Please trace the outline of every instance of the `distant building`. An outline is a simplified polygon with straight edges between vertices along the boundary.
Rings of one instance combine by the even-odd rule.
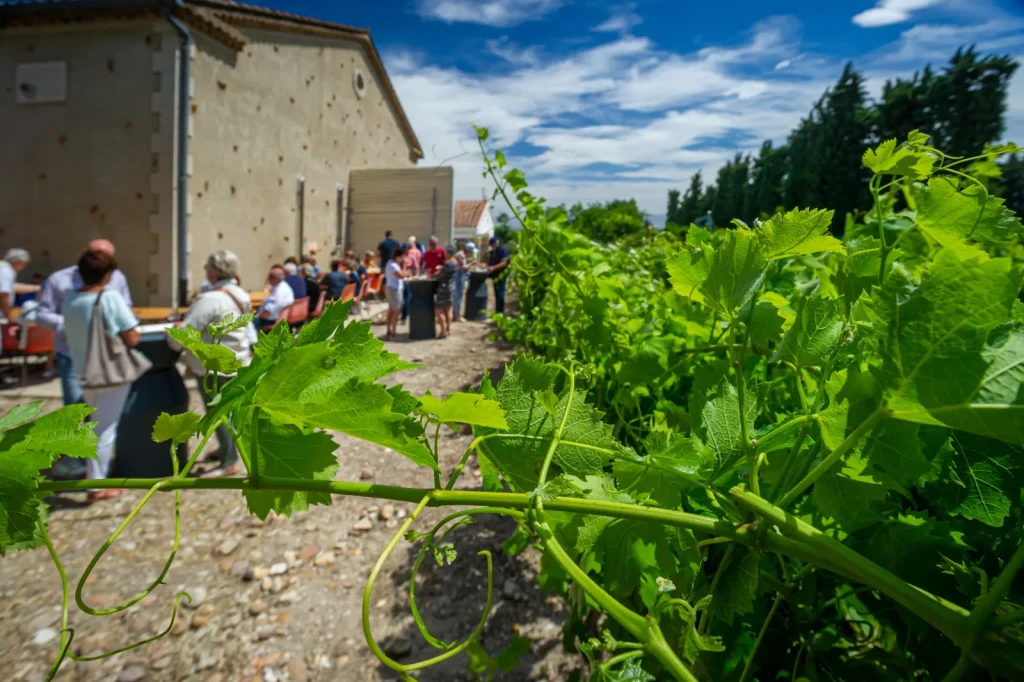
[[[104,236],[114,241],[137,302],[164,306],[198,288],[207,252],[227,247],[241,256],[243,286],[259,288],[270,265],[315,246],[326,254],[334,247],[376,244],[385,228],[403,234],[451,233],[451,168],[413,168],[424,154],[367,30],[223,0],[121,0],[77,2],[44,0],[27,3],[0,2],[0,197],[0,247],[22,246],[33,254],[33,270],[53,270],[74,262],[88,239]],[[348,196],[363,196],[358,211]]]
[[[461,245],[468,241],[473,241],[480,245],[485,243],[494,233],[494,224],[489,201],[485,200],[461,200],[455,201],[454,214],[454,236],[456,243]]]

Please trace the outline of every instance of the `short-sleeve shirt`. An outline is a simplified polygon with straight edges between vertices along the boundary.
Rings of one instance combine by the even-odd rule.
[[[442,248],[435,249],[428,249],[424,255],[426,268],[429,275],[434,275],[439,271],[447,258],[446,251]]]
[[[322,281],[327,288],[328,296],[329,300],[335,300],[339,299],[348,280],[347,276],[345,272],[335,270],[330,272],[325,275]]]
[[[306,298],[308,295],[306,282],[303,278],[296,274],[297,275],[287,275],[285,281],[293,291],[294,299]]]
[[[490,252],[488,263],[491,266],[495,266],[509,258],[509,253],[507,249],[504,245],[500,244]],[[505,269],[503,268],[494,271],[493,276],[496,277]]]
[[[284,281],[282,281],[273,288],[268,296],[264,300],[258,311],[257,316],[260,317],[265,312],[269,312],[268,319],[273,320],[279,319],[284,311],[295,302],[294,294],[290,286]]]
[[[400,246],[398,241],[389,237],[379,243],[378,248],[381,259],[381,266],[384,267],[391,259],[393,251]]]
[[[64,294],[61,312],[64,319],[64,330],[72,361],[72,371],[80,376],[83,372],[87,354],[94,308],[99,293],[93,292],[86,293],[73,291]],[[140,323],[122,296],[116,292],[106,291],[101,298],[99,307],[107,333],[112,336],[137,327]]]
[[[405,255],[404,264],[404,269],[415,274],[415,273],[419,271],[422,261],[422,254],[417,248],[410,248]]]
[[[13,305],[15,301],[14,286],[16,280],[17,274],[13,267],[5,260],[0,260],[0,294],[8,294],[10,298],[10,304]]]
[[[401,291],[403,287],[403,282],[400,275],[401,268],[397,261],[391,260],[386,267],[386,283],[387,287],[396,290]]]

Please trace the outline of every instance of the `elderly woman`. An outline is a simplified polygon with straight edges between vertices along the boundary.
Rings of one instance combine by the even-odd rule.
[[[247,292],[235,283],[240,264],[238,256],[230,250],[217,250],[210,255],[205,265],[206,277],[211,289],[200,295],[190,306],[182,323],[199,329],[205,343],[213,343],[207,327],[212,323],[219,322],[232,315],[237,318],[249,312],[252,306]],[[221,425],[216,430],[218,448],[210,458],[219,465],[205,475],[212,477],[236,475],[239,471],[238,452],[227,426]],[[242,365],[247,365],[251,358],[251,325],[224,334],[218,342],[233,352]],[[214,396],[207,392],[205,382],[206,369],[194,355],[186,351],[185,360],[187,366],[200,379],[199,384],[207,409]],[[217,373],[215,380],[219,391],[234,375]],[[176,349],[182,348],[174,339],[169,338],[169,344]]]

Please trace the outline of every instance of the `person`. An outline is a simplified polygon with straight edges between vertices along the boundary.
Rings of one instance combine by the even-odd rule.
[[[291,262],[286,261],[283,267],[285,274],[285,281],[292,291],[295,300],[302,298],[306,298],[308,294],[305,279],[298,274],[298,267],[293,258]]]
[[[402,268],[401,263],[404,262],[405,251],[403,247],[398,247],[392,253],[392,257],[385,270],[386,293],[388,304],[388,310],[386,316],[387,330],[384,340],[394,340],[397,330],[398,321],[402,311],[405,299],[404,292],[406,288],[403,280],[411,274]]]
[[[443,249],[446,259],[436,273],[437,288],[435,294],[435,314],[440,331],[439,338],[445,338],[449,337],[452,318],[453,290],[456,276],[461,266],[457,256],[455,245],[448,245]]]
[[[312,274],[313,278],[319,277],[319,271],[315,254],[310,254],[301,256],[299,265],[300,269],[305,265],[310,265],[312,269]],[[306,291],[310,291],[308,287]]]
[[[407,244],[405,247],[406,252],[405,254],[403,268],[414,275],[420,274],[423,260],[423,253],[418,244],[415,236],[410,236]]]
[[[72,362],[69,349],[64,332],[64,319],[61,312],[64,297],[69,293],[79,289],[85,284],[75,264],[54,272],[47,279],[39,295],[39,312],[37,320],[42,325],[55,330],[56,369],[61,382],[63,403],[67,405],[84,402],[79,378],[72,370]],[[104,287],[104,291],[117,293],[124,301],[128,308],[132,308],[132,300],[127,280],[122,271],[115,268]],[[107,239],[97,239],[88,243],[84,253],[98,253],[115,257],[115,245]]]
[[[335,259],[330,262],[330,272],[326,273],[321,280],[321,286],[327,289],[327,298],[333,301],[338,300],[341,296],[348,279],[347,275],[342,269],[342,260]]]
[[[383,271],[392,258],[394,250],[400,247],[399,242],[392,237],[393,232],[390,230],[385,231],[385,239],[380,242],[378,246],[378,251],[380,255],[380,267]]]
[[[8,250],[0,264],[0,312],[7,321],[12,320],[12,313],[18,289],[16,281],[17,275],[30,263],[30,257],[27,250],[19,248],[13,248]]]
[[[32,284],[24,284],[15,282],[14,288],[15,294],[15,300],[14,305],[19,308],[26,303],[38,300],[38,294],[45,282],[47,276],[37,272],[32,274]]]
[[[439,246],[439,242],[436,236],[431,236],[428,241],[428,247],[424,255],[424,261],[426,273],[432,276],[438,273],[447,259],[446,249]]]
[[[63,295],[60,311],[73,374],[80,377],[84,371],[88,354],[94,310],[101,315],[106,332],[111,335],[119,335],[127,348],[135,348],[139,342],[138,321],[125,300],[120,294],[107,288],[117,267],[117,261],[109,251],[90,250],[81,256],[77,266],[77,276],[81,278],[82,286]],[[102,388],[84,388],[83,393],[84,402],[94,409],[89,418],[95,425],[95,432],[98,437],[96,459],[86,460],[86,478],[93,480],[106,478],[115,451],[117,427],[131,387],[130,382]],[[88,497],[90,503],[122,494],[122,489],[91,490]]]
[[[456,323],[462,320],[461,314],[463,297],[468,280],[467,276],[472,260],[472,253],[469,246],[473,246],[473,242],[469,241],[464,245],[462,249],[457,250],[454,257],[458,266],[455,276],[452,295],[452,318]]]
[[[241,260],[233,251],[219,250],[210,254],[205,264],[206,281],[210,283],[210,289],[194,300],[181,323],[200,330],[204,343],[212,343],[213,339],[207,330],[210,324],[219,322],[232,315],[236,318],[246,314],[251,308],[250,298],[247,292],[235,283]],[[208,477],[233,476],[239,472],[239,458],[237,449],[228,426],[222,423],[216,429],[218,446],[210,459],[216,462],[216,468],[203,475]],[[231,351],[243,366],[248,365],[252,356],[250,337],[246,329],[242,328],[226,333],[217,342]],[[213,392],[208,390],[205,367],[192,353],[185,351],[184,363],[199,379],[199,386],[208,412],[214,396]],[[217,373],[214,378],[218,392],[235,375]],[[182,350],[180,344],[168,335],[168,345],[175,350]]]
[[[276,264],[271,267],[267,280],[270,290],[257,312],[254,323],[258,329],[270,329],[295,301],[294,292],[285,280],[285,271],[282,265]]]
[[[506,269],[509,261],[509,253],[496,236],[492,236],[489,240],[490,251],[488,263],[488,272],[492,275],[495,297],[495,313],[504,314],[506,282],[507,283]]]
[[[311,316],[319,301],[321,287],[319,283],[315,278],[314,266],[308,262],[301,264],[300,273],[303,279],[309,300],[309,312]]]
[[[362,266],[368,271],[372,269],[378,268],[374,255],[374,252],[368,249],[364,254],[362,262]]]

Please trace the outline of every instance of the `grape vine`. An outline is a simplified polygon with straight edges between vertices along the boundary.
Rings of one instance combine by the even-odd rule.
[[[563,593],[573,608],[566,626],[589,682],[790,679],[1024,679],[1024,606],[1021,484],[1024,477],[1024,307],[1020,302],[1021,223],[986,187],[1003,147],[969,159],[948,158],[915,131],[902,145],[888,140],[864,155],[876,207],[848,225],[842,241],[829,234],[831,211],[795,210],[710,233],[692,226],[682,242],[658,233],[618,245],[596,245],[574,233],[560,210],[548,210],[478,128],[485,169],[524,226],[512,272],[522,313],[496,319],[502,332],[525,349],[495,386],[485,377],[477,392],[418,396],[379,380],[411,366],[385,350],[366,322],[349,321],[349,303],[335,303],[293,337],[283,326],[261,335],[253,360],[244,368],[215,341],[246,318],[211,326],[212,345],[193,329],[174,330],[174,337],[205,364],[213,401],[207,414],[162,415],[153,438],[178,444],[227,424],[235,437],[249,476],[237,479],[188,478],[197,454],[170,478],[58,482],[40,477],[57,456],[94,457],[95,438],[82,405],[42,415],[38,404],[15,407],[0,419],[0,551],[46,547],[62,585],[62,630],[50,679],[66,658],[93,660],[147,644],[166,632],[89,659],[77,656],[68,614],[72,586],[48,534],[44,499],[55,492],[107,486],[148,491],[79,576],[73,595],[87,622],[131,608],[158,590],[178,551],[182,490],[241,491],[253,515],[292,514],[347,494],[416,504],[374,565],[363,591],[362,624],[370,652],[403,679],[462,653],[484,679],[513,668],[529,642],[519,638],[495,657],[479,645],[493,599],[493,557],[481,551],[488,586],[478,626],[454,643],[431,634],[415,600],[415,576],[428,557],[443,565],[459,560],[455,532],[478,515],[505,515],[517,524],[503,550],[513,554],[532,544],[542,553],[542,584]],[[82,598],[89,574],[145,505],[158,493],[174,494],[175,540],[163,569],[147,588],[120,606],[94,610]],[[413,620],[437,656],[409,664],[388,657],[374,639],[369,614],[374,583],[392,552],[403,541],[419,544],[408,591]],[[335,480],[337,446],[328,432],[340,432],[390,449],[428,471],[423,489]],[[475,437],[452,472],[442,471],[436,443],[439,431],[469,425]],[[483,491],[453,489],[474,453],[482,469]],[[423,533],[413,529],[425,507],[459,507]],[[214,372],[238,374],[217,392]],[[173,599],[172,623],[186,592]]]

